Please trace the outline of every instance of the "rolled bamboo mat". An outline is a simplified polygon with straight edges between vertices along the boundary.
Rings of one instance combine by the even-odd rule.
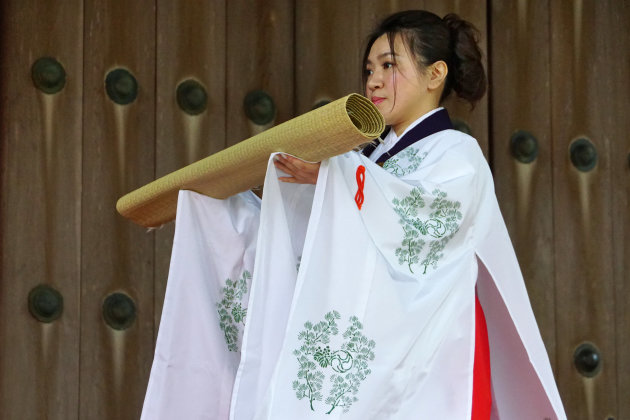
[[[120,214],[138,224],[147,227],[156,227],[175,219],[178,193],[182,189],[191,190],[215,198],[222,199],[263,184],[270,154],[276,152],[291,154],[307,161],[317,162],[349,151],[361,144],[379,136],[385,127],[383,117],[369,99],[357,94],[351,94],[297,117],[160,178],[120,198],[115,206]]]

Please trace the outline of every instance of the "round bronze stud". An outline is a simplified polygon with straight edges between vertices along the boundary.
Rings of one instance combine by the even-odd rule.
[[[574,363],[579,373],[586,377],[594,377],[601,371],[602,365],[600,353],[598,349],[591,343],[583,343],[578,346],[574,353]]]
[[[126,105],[132,103],[137,98],[138,92],[138,83],[134,76],[126,69],[119,68],[111,71],[107,74],[105,82],[106,91],[109,98],[114,102],[121,105]]]
[[[208,97],[205,88],[200,83],[192,79],[188,79],[180,83],[177,88],[176,95],[178,105],[184,112],[190,115],[197,115],[206,110]]]
[[[34,85],[43,92],[49,94],[54,94],[60,91],[64,88],[66,80],[66,73],[64,68],[56,59],[49,57],[43,57],[36,60],[33,64],[31,70],[31,75]]]
[[[38,285],[30,291],[28,298],[28,303],[30,314],[40,322],[49,323],[59,318],[63,311],[63,297],[57,290],[47,285]]]
[[[266,92],[262,90],[257,90],[248,92],[244,100],[244,108],[246,116],[254,125],[266,125],[272,122],[276,116],[276,107],[272,97]]]
[[[593,169],[597,163],[598,157],[596,148],[590,140],[586,138],[578,138],[571,143],[570,148],[570,159],[574,166],[580,171],[587,172]]]
[[[124,330],[130,327],[136,319],[136,307],[134,302],[127,294],[116,292],[107,296],[103,304],[103,316],[106,323],[112,328],[116,330]]]
[[[511,136],[510,143],[510,149],[513,157],[518,161],[522,163],[531,163],[537,158],[539,150],[538,142],[535,136],[529,132],[524,130],[518,130]]]

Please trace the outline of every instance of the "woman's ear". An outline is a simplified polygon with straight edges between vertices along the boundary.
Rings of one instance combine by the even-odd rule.
[[[448,72],[448,68],[445,62],[440,60],[434,63],[430,66],[429,73],[430,77],[429,82],[429,89],[437,89],[441,87],[445,82]]]

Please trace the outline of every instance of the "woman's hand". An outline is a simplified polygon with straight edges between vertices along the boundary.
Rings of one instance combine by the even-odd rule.
[[[310,184],[316,184],[320,166],[320,162],[313,163],[302,161],[303,160],[287,155],[279,154],[274,157],[274,166],[289,175],[288,177],[278,177],[280,181],[291,183]]]

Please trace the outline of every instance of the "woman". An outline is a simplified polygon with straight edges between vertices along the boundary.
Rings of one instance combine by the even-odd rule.
[[[356,206],[363,227],[348,227],[355,216],[349,213],[344,220],[345,236],[360,236],[361,228],[367,232],[364,239],[374,244],[376,264],[382,283],[356,283],[355,288],[368,288],[362,305],[354,305],[353,310],[365,313],[361,321],[376,340],[369,351],[376,365],[369,370],[387,390],[371,384],[365,370],[355,372],[362,380],[363,399],[358,384],[344,394],[334,384],[328,387],[307,377],[324,365],[347,361],[353,354],[312,348],[295,353],[301,358],[298,374],[307,379],[293,383],[298,400],[307,399],[313,412],[324,399],[331,414],[338,406],[361,418],[436,418],[489,420],[494,393],[496,413],[504,419],[564,418],[564,414],[513,251],[495,199],[490,172],[475,139],[452,129],[450,118],[440,105],[453,91],[473,106],[486,91],[486,80],[475,28],[451,13],[442,19],[427,11],[399,12],[383,20],[369,37],[363,61],[366,95],[383,115],[389,130],[380,141],[365,148],[362,156],[345,156],[326,162],[326,180],[319,180],[318,188],[329,188],[335,175],[347,181],[349,190],[356,170]],[[277,155],[274,165],[287,175],[278,178],[285,183],[317,184],[321,164],[304,162],[291,156]],[[475,292],[476,286],[491,311],[488,321],[490,346],[484,316]],[[392,330],[401,332],[400,337],[390,336],[374,325],[386,318]],[[318,273],[304,273],[303,284],[317,283]],[[310,259],[321,266],[329,257],[312,252]],[[388,341],[393,356],[384,358],[382,341]],[[342,381],[339,366],[331,381]],[[267,413],[273,413],[274,401],[267,402]],[[374,296],[379,294],[390,299],[384,304]],[[319,287],[335,288],[337,283],[326,282]],[[341,250],[362,245],[351,242]],[[381,391],[384,403],[374,401]],[[521,389],[509,384],[521,380]],[[346,264],[356,263],[349,253]],[[346,301],[353,299],[350,290],[346,292]],[[360,404],[372,407],[361,412]],[[328,399],[321,395],[331,388]],[[502,317],[512,321],[506,326]]]

